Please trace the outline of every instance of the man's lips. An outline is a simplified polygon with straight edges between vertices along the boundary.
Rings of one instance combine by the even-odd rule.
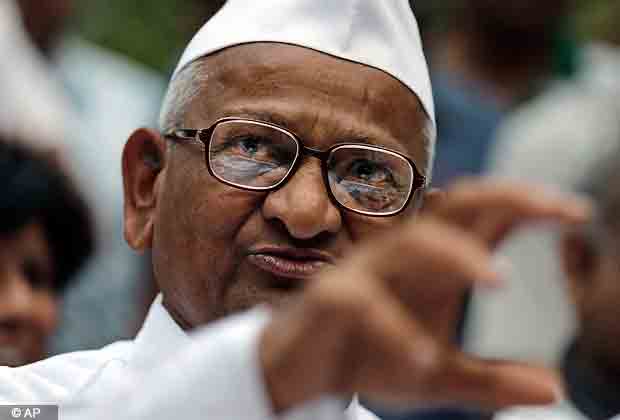
[[[304,280],[309,278],[315,275],[325,267],[334,263],[334,258],[329,254],[318,250],[287,247],[280,247],[271,246],[267,247],[262,247],[251,250],[247,257],[248,261],[260,269],[271,273],[279,277]]]

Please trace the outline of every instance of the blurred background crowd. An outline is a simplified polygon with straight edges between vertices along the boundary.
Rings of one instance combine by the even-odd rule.
[[[463,297],[462,322],[455,334],[456,342],[479,354],[528,360],[559,367],[573,398],[594,412],[620,411],[615,396],[620,389],[620,323],[620,284],[616,258],[614,210],[620,163],[620,60],[620,2],[613,0],[411,0],[423,33],[435,92],[438,127],[437,159],[434,171],[434,186],[444,186],[459,177],[485,174],[553,185],[563,190],[587,193],[601,205],[600,225],[587,234],[564,234],[547,225],[524,231],[505,244],[500,252],[509,263],[507,289],[492,294],[472,292]],[[0,0],[0,234],[0,337],[15,337],[0,342],[0,364],[17,365],[62,352],[94,348],[134,335],[155,292],[146,255],[135,256],[123,242],[121,221],[123,202],[120,157],[126,138],[138,125],[157,127],[159,105],[175,62],[193,33],[225,2],[210,0]],[[594,403],[582,388],[611,387],[617,392],[600,391]],[[59,229],[71,234],[57,235]]]

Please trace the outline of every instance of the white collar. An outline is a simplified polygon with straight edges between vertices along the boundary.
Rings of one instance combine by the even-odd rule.
[[[150,308],[147,316],[141,328],[134,341],[134,348],[132,356],[132,364],[138,367],[143,366],[152,366],[152,362],[185,347],[190,344],[191,338],[174,320],[163,305],[163,298],[161,292],[155,299]]]
[[[150,308],[142,327],[134,340],[134,347],[131,358],[131,365],[137,368],[149,368],[158,365],[170,355],[191,344],[191,336],[178,325],[163,305],[163,298],[161,292],[155,299]],[[355,395],[353,399],[346,410],[347,418],[353,420],[377,419],[363,408]]]

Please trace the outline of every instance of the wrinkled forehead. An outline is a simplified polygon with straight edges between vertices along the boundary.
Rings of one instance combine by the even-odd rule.
[[[239,116],[270,120],[285,126],[303,137],[322,137],[337,140],[352,136],[373,138],[377,143],[412,155],[422,170],[430,165],[430,152],[433,133],[432,125],[417,95],[401,82],[383,71],[302,47],[278,43],[253,43],[231,47],[198,60],[177,75],[172,85],[173,89],[189,97],[185,104],[184,124],[203,127],[219,118],[230,116]]]

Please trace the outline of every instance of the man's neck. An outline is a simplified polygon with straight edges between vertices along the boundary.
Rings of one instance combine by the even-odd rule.
[[[163,296],[162,305],[168,313],[172,319],[181,329],[185,331],[189,331],[193,329],[192,325],[181,315],[180,311],[177,311],[174,306],[169,304],[167,300]]]
[[[580,344],[573,344],[569,349],[562,364],[562,371],[566,385],[569,399],[580,411],[593,420],[604,420],[620,413],[620,381],[616,375],[611,375],[609,370],[597,365],[589,353]]]

